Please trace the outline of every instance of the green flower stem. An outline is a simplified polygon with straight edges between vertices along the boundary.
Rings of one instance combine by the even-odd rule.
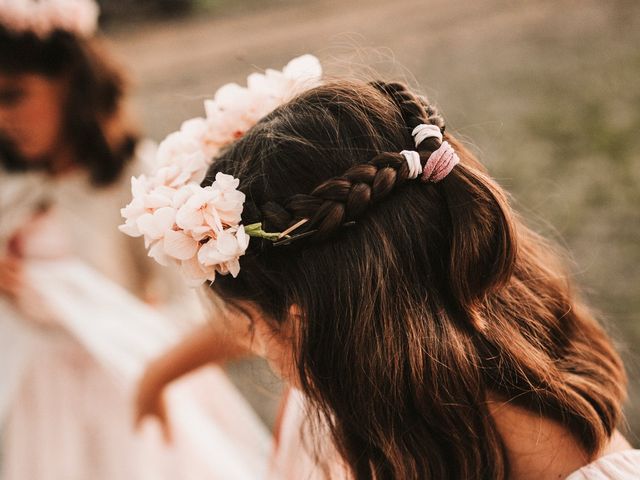
[[[276,233],[266,232],[262,229],[262,223],[256,223],[244,226],[244,229],[247,235],[254,237],[263,238],[271,241],[275,241],[280,239],[280,232]]]

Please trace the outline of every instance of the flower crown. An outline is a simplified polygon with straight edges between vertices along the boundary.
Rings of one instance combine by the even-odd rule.
[[[132,200],[121,212],[126,224],[120,226],[121,231],[131,236],[143,236],[150,256],[163,265],[176,264],[191,284],[215,280],[216,273],[237,275],[239,271],[239,258],[248,249],[249,235],[274,238],[261,230],[260,225],[242,226],[241,219],[245,195],[237,189],[240,180],[219,172],[212,185],[204,188],[200,185],[212,160],[221,149],[240,137],[263,117],[296,95],[319,84],[323,73],[319,61],[311,54],[292,59],[281,71],[267,69],[264,74],[254,73],[248,76],[246,87],[231,83],[223,86],[215,94],[213,99],[204,101],[206,117],[187,120],[178,131],[170,134],[159,145],[155,160],[157,171],[151,176],[132,177]]]
[[[98,4],[93,0],[0,0],[0,25],[13,32],[21,34],[31,32],[41,39],[45,39],[56,30],[63,30],[84,37],[90,36],[96,31],[99,14]]]
[[[240,269],[239,258],[246,252],[251,237],[265,238],[277,245],[308,235],[311,231],[292,237],[288,235],[304,224],[309,219],[302,219],[282,232],[270,233],[264,231],[260,223],[245,226],[240,223],[246,195],[238,190],[239,180],[225,173],[217,173],[212,185],[204,187],[200,185],[212,160],[221,149],[240,137],[263,117],[298,94],[320,84],[322,71],[319,61],[314,56],[304,55],[289,62],[282,71],[268,70],[263,74],[254,73],[247,78],[247,88],[234,84],[227,84],[219,89],[212,100],[205,101],[206,118],[194,118],[183,123],[179,131],[170,134],[160,144],[155,158],[157,170],[152,176],[132,177],[132,201],[120,211],[126,222],[118,228],[123,232],[133,237],[143,236],[149,255],[162,265],[177,264],[190,284],[199,285],[206,281],[214,281],[217,274],[237,276]],[[416,146],[428,138],[437,138],[441,144],[429,157],[423,168],[419,152],[405,149],[400,153],[408,164],[408,178],[434,182],[442,180],[459,161],[451,146],[444,140],[439,126],[421,123],[412,132]]]

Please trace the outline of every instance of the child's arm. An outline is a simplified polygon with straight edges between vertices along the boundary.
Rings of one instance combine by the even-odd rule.
[[[22,262],[18,259],[12,256],[8,256],[6,257],[0,257],[0,295],[5,296],[11,301],[14,302],[18,299],[23,287]]]
[[[170,441],[171,435],[163,397],[163,391],[170,383],[184,375],[200,367],[210,363],[222,363],[228,360],[239,358],[249,354],[248,343],[250,339],[248,330],[241,327],[243,323],[241,318],[230,319],[220,323],[237,324],[238,328],[217,328],[211,324],[206,324],[189,335],[177,345],[148,365],[138,385],[135,422],[138,427],[147,416],[153,416],[159,420],[166,439]]]

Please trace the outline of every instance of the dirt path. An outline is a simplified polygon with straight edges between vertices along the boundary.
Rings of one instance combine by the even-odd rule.
[[[431,64],[447,66],[438,74],[432,71],[422,81],[439,92],[444,78],[449,82],[461,72],[479,69],[488,56],[508,54],[504,61],[517,60],[513,54],[533,35],[539,35],[558,27],[548,20],[575,14],[579,5],[579,16],[569,24],[562,22],[563,35],[568,38],[582,28],[597,28],[603,11],[597,2],[564,1],[530,1],[515,7],[515,2],[493,0],[436,2],[423,0],[363,1],[322,0],[257,11],[249,15],[218,18],[204,17],[144,26],[138,29],[119,32],[112,36],[121,57],[132,70],[137,83],[136,99],[143,120],[151,136],[158,137],[169,132],[184,118],[201,113],[201,98],[211,94],[220,84],[230,81],[241,81],[255,67],[281,66],[294,55],[311,52],[321,57],[332,73],[354,70],[360,64],[371,65],[385,73],[403,73],[400,64],[419,75]]]

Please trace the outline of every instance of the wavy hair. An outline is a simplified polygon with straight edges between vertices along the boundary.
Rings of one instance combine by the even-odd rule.
[[[32,33],[15,34],[0,26],[0,71],[7,74],[33,73],[50,77],[68,79],[68,96],[65,107],[64,131],[68,141],[74,146],[76,162],[87,170],[93,183],[97,185],[108,185],[117,179],[127,163],[132,157],[138,138],[137,132],[123,120],[121,108],[125,93],[126,82],[122,71],[114,64],[98,41],[93,38],[80,38],[68,32],[59,30],[43,40]],[[8,151],[0,159],[9,170],[23,170],[31,167],[16,152]]]
[[[493,395],[562,423],[589,454],[594,455],[606,444],[620,418],[626,385],[622,364],[608,337],[575,292],[558,256],[545,240],[526,227],[509,205],[506,194],[465,147],[447,132],[443,137],[455,148],[462,162],[437,185],[408,180],[409,169],[399,151],[414,148],[411,133],[416,124],[431,123],[445,130],[443,120],[434,107],[400,83],[335,81],[308,91],[272,112],[215,160],[204,183],[209,185],[219,170],[241,179],[240,188],[248,197],[242,223],[262,222],[265,231],[282,231],[304,218],[310,220],[295,233],[306,233],[305,238],[280,246],[253,238],[238,278],[218,277],[211,287],[226,301],[250,301],[263,311],[277,336],[294,303],[302,313],[292,342],[302,389],[330,429],[334,444],[356,479],[505,479],[510,464],[503,442],[486,403]],[[441,143],[434,137],[419,144],[422,164]]]

